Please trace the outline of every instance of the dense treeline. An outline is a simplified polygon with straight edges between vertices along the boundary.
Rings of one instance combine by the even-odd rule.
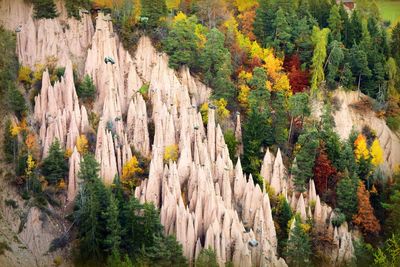
[[[134,197],[128,198],[124,192],[122,186],[117,177],[114,185],[110,188],[104,185],[99,176],[99,166],[92,154],[86,154],[80,167],[79,178],[83,181],[77,198],[74,219],[78,226],[79,250],[79,264],[86,266],[90,264],[97,265],[101,262],[107,261],[107,266],[131,266],[135,265],[156,266],[186,266],[186,260],[182,254],[182,246],[171,236],[164,235],[158,212],[152,204],[141,204]]]

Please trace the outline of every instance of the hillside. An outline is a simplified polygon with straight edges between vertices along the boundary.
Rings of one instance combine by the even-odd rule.
[[[1,46],[1,104],[0,209],[0,266],[324,266],[395,266],[400,260],[400,256],[390,244],[400,238],[398,226],[400,143],[398,132],[400,113],[398,67],[400,50],[395,41],[400,37],[400,25],[394,26],[390,38],[371,5],[352,11],[336,4],[314,1],[210,1],[101,1],[3,0],[0,4]],[[316,12],[317,8],[330,11],[324,14]]]

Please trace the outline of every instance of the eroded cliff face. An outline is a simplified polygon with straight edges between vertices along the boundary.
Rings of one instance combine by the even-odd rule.
[[[386,173],[391,174],[400,163],[400,140],[398,135],[390,130],[384,119],[378,118],[372,109],[372,105],[367,96],[360,94],[360,95],[356,92],[346,92],[342,90],[336,90],[333,95],[336,100],[338,108],[334,113],[334,117],[338,134],[344,139],[348,137],[353,127],[359,131],[361,131],[364,126],[368,126],[373,130],[374,130],[379,140],[381,146],[384,151],[384,162],[382,168]]]
[[[215,121],[215,110],[209,108],[207,128],[204,127],[199,109],[200,104],[208,101],[211,90],[190,74],[186,67],[177,72],[168,67],[168,57],[154,49],[149,38],[143,36],[139,41],[137,51],[132,56],[123,48],[112,28],[110,17],[99,14],[94,25],[89,15],[83,14],[81,21],[67,19],[62,8],[60,19],[32,21],[32,8],[19,0],[5,0],[0,3],[0,12],[6,14],[0,22],[13,31],[17,26],[22,30],[17,33],[20,64],[35,67],[35,63],[44,63],[49,56],[55,57],[58,65],[67,68],[61,80],[52,85],[47,70],[43,74],[41,90],[35,101],[32,127],[36,124],[42,147],[42,157],[46,156],[49,146],[57,138],[62,146],[72,152],[69,162],[68,203],[73,201],[79,189],[78,171],[82,158],[76,146],[77,136],[90,132],[97,132],[95,157],[100,164],[100,174],[106,184],[111,184],[116,174],[121,175],[123,165],[132,158],[132,148],[151,159],[149,176],[134,193],[139,200],[152,202],[161,209],[161,221],[167,233],[176,235],[178,241],[182,243],[185,256],[193,261],[204,247],[210,247],[215,250],[220,264],[231,260],[237,266],[286,266],[285,261],[277,255],[277,238],[268,194],[243,173],[240,161],[233,163],[230,159],[221,128]],[[352,260],[353,252],[352,238],[346,224],[336,229],[330,223],[335,214],[330,207],[320,201],[312,181],[308,192],[297,196],[293,192],[292,177],[288,177],[280,151],[274,154],[267,150],[260,173],[277,194],[282,193],[287,198],[293,210],[298,211],[303,221],[313,217],[317,227],[327,230],[335,240],[336,248],[330,252],[332,266]],[[92,77],[98,91],[92,111],[79,103],[74,84],[73,66],[77,66],[82,77],[86,73]],[[351,103],[348,94],[341,94],[342,98],[347,99],[335,116],[338,131],[343,137],[347,135],[350,123],[357,124],[360,119],[345,107]],[[392,167],[399,158],[398,139],[389,131],[377,132],[384,147],[388,166]],[[176,162],[164,162],[164,148],[177,144],[180,156]],[[27,233],[20,236],[40,255],[42,249],[36,249],[38,241],[32,241],[36,237]],[[91,111],[99,117],[98,127],[94,130],[88,119]],[[41,233],[33,210],[30,221],[35,233]],[[237,138],[241,138],[240,116],[237,115],[235,134]],[[149,85],[148,100],[144,99],[139,90],[144,85]],[[150,143],[148,123],[154,123],[154,142]],[[385,129],[379,121],[371,118],[372,128]],[[105,63],[105,57],[111,57],[116,64]],[[47,241],[48,237],[43,233],[43,238]]]

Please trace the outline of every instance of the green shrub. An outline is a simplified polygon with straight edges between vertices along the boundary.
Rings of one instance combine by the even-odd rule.
[[[37,19],[50,19],[54,18],[58,16],[56,6],[53,0],[33,0],[34,10],[34,18]]]
[[[12,209],[16,209],[18,208],[18,204],[15,200],[11,199],[7,199],[6,201],[5,199],[5,205],[14,208]]]
[[[6,250],[11,251],[12,251],[11,247],[4,241],[0,242],[0,255],[3,255],[4,254]]]
[[[398,131],[400,128],[400,116],[390,116],[386,118],[386,122],[389,128],[394,131]]]
[[[42,173],[50,184],[56,184],[59,180],[64,178],[66,176],[68,169],[67,163],[64,157],[64,152],[61,148],[58,139],[52,143],[52,144],[49,150],[48,156],[44,159],[42,167]]]
[[[236,139],[233,130],[229,129],[224,133],[224,135],[225,143],[227,144],[229,152],[230,157],[232,161],[235,161],[236,157],[236,152],[238,143],[239,143]]]

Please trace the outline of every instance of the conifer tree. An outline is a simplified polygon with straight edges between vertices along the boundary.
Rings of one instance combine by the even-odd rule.
[[[279,93],[276,93],[274,98],[272,101],[272,109],[274,110],[273,119],[273,133],[275,141],[275,143],[279,145],[279,146],[283,146],[286,141],[287,141],[288,131],[288,124],[286,108],[285,101],[285,97],[283,93],[281,92],[277,92]]]
[[[166,16],[167,14],[167,8],[165,0],[141,0],[141,16],[144,17],[148,18],[147,23],[146,21],[146,26],[150,26],[148,27],[153,28],[160,26],[162,18]]]
[[[77,95],[84,101],[94,101],[94,100],[96,93],[96,88],[93,82],[93,80],[90,76],[86,74],[83,79],[83,80],[77,89]]]
[[[396,60],[397,66],[400,66],[400,22],[398,22],[394,27],[392,31],[390,47],[391,52],[391,56]]]
[[[295,224],[294,228],[290,231],[289,236],[284,254],[286,260],[289,264],[291,266],[297,267],[310,266],[311,262],[310,258],[312,253],[311,248],[311,244],[310,239],[307,233],[305,233],[302,227],[300,218],[296,218]]]
[[[196,21],[195,17],[188,18],[180,12],[175,18],[175,22],[172,24],[172,28],[167,37],[164,43],[166,52],[169,56],[169,66],[175,69],[177,69],[183,65],[186,65],[191,68],[195,68],[197,64],[198,50],[197,46],[198,38],[195,33]],[[178,16],[183,16],[182,18],[178,18]]]
[[[342,44],[335,40],[335,41],[331,42],[329,55],[326,63],[325,63],[327,67],[327,74],[326,79],[328,87],[332,89],[336,89],[338,77],[339,75],[339,68],[341,64],[344,59],[344,53],[342,49]]]
[[[42,166],[42,173],[45,177],[48,182],[52,184],[56,183],[60,180],[65,178],[68,171],[68,166],[66,161],[64,157],[64,152],[61,148],[58,140],[56,139],[52,144],[49,149],[48,156],[44,160]]]
[[[358,200],[357,196],[358,180],[354,175],[347,172],[345,172],[344,177],[338,182],[336,190],[337,196],[337,205],[340,210],[345,214],[348,221],[352,221],[353,215],[357,212],[357,204]]]
[[[254,23],[254,34],[256,35],[257,39],[263,46],[267,46],[267,45],[273,42],[272,36],[274,36],[274,26],[275,14],[276,10],[274,6],[272,1],[264,0],[259,1],[259,6],[256,11],[256,17]]]
[[[329,27],[331,30],[331,35],[334,40],[339,41],[341,40],[341,33],[343,29],[343,22],[342,22],[339,10],[339,6],[337,5],[333,5],[330,11],[330,14],[328,19],[328,23]]]
[[[218,29],[214,28],[206,35],[207,40],[204,48],[200,56],[200,62],[206,83],[214,89],[213,96],[214,94],[214,98],[223,98],[227,100],[233,99],[233,85],[230,77],[232,73],[231,57],[230,53],[228,49],[224,47],[224,43],[225,37]]]
[[[207,249],[203,249],[200,253],[198,258],[196,260],[195,266],[200,267],[218,267],[219,265],[217,259],[216,254],[212,249],[208,248]]]
[[[287,54],[291,54],[294,48],[292,43],[291,42],[291,28],[287,21],[285,14],[285,13],[282,8],[279,8],[276,14],[276,16],[274,22],[275,31],[274,38],[274,44],[275,48],[279,51],[284,51],[286,55]]]
[[[22,118],[23,115],[26,110],[26,105],[25,100],[21,92],[18,90],[13,82],[9,82],[8,84],[7,99],[7,103],[10,109],[11,110],[16,114],[18,118]]]
[[[317,136],[317,130],[312,127],[301,134],[297,143],[300,148],[296,155],[296,159],[297,165],[293,168],[292,172],[294,176],[294,184],[297,191],[302,192],[306,191],[306,184],[309,179],[313,177],[313,169],[315,161],[316,154],[319,143]]]
[[[10,119],[8,119],[5,124],[3,142],[3,150],[5,158],[5,160],[9,163],[11,163],[15,160],[18,153],[18,141],[16,137],[15,137],[11,134],[11,130],[12,124]]]
[[[44,18],[46,19],[50,19],[54,18],[58,16],[56,6],[53,0],[35,0],[33,1],[34,7],[34,16],[36,19],[40,19]]]

